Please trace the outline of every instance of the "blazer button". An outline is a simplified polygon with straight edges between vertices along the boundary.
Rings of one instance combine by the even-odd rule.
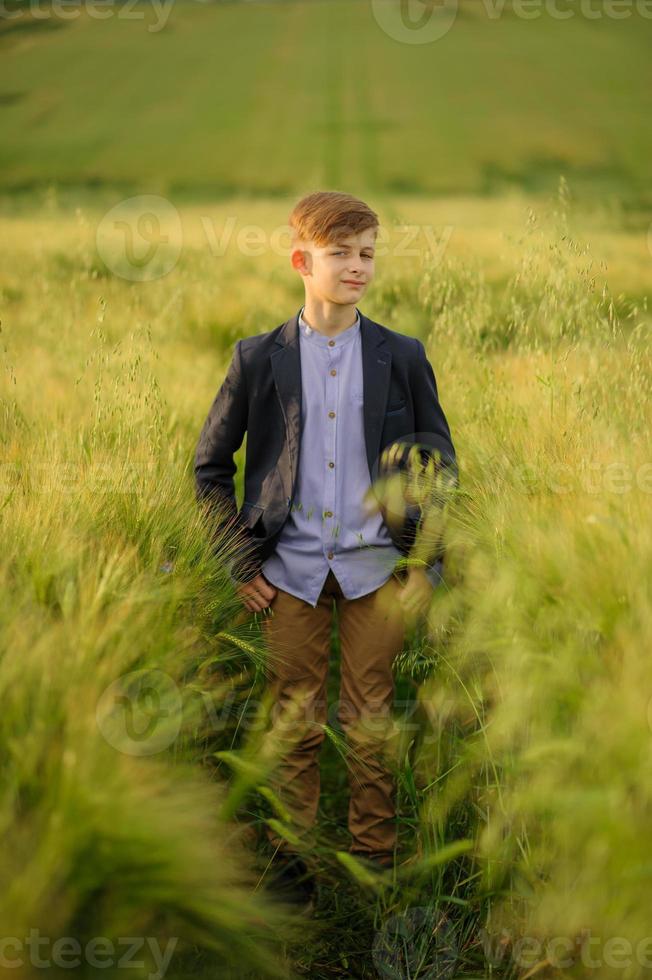
[[[328,559],[332,559],[333,557],[333,552],[328,552],[328,556],[327,554]]]

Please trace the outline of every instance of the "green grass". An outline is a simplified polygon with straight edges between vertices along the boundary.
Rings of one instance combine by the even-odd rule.
[[[595,934],[638,941],[646,934],[650,719],[649,464],[650,394],[649,315],[635,297],[646,295],[648,261],[640,237],[574,213],[563,192],[552,213],[529,200],[411,202],[421,221],[441,229],[456,214],[455,234],[441,259],[384,257],[362,306],[371,317],[425,340],[460,458],[461,491],[448,510],[448,587],[435,591],[427,625],[411,633],[397,665],[396,757],[399,779],[399,839],[407,861],[396,878],[373,883],[337,857],[348,846],[346,777],[339,730],[329,729],[323,756],[323,795],[314,853],[322,875],[318,911],[310,932],[276,916],[264,893],[269,857],[257,837],[266,819],[281,817],[268,790],[277,742],[249,713],[263,693],[261,635],[237,604],[219,556],[213,559],[195,507],[191,461],[198,433],[237,338],[276,326],[298,309],[300,283],[285,260],[269,250],[252,260],[232,245],[218,261],[206,248],[198,218],[256,220],[271,233],[285,212],[279,201],[234,201],[180,209],[186,246],[169,274],[152,282],[128,282],[105,267],[96,251],[95,230],[102,211],[59,208],[52,196],[43,211],[2,217],[2,496],[0,500],[0,660],[3,848],[0,913],[7,935],[120,936],[180,937],[169,978],[282,975],[374,977],[373,946],[392,915],[423,907],[452,918],[458,937],[458,976],[514,971],[516,938]],[[134,670],[158,680],[164,707],[172,707],[166,673],[183,706],[178,735],[151,756],[126,752],[119,705],[105,697],[117,679],[137,706]],[[338,644],[334,632],[329,695],[338,698]],[[404,199],[396,199],[382,219],[416,217]],[[238,453],[237,494],[241,500],[244,445]],[[611,252],[619,258],[605,270],[596,259]]]
[[[515,188],[535,193],[556,188],[560,172],[586,200],[620,199],[632,207],[649,207],[649,161],[651,156],[652,74],[649,57],[652,21],[634,13],[627,19],[575,17],[559,21],[546,14],[535,20],[520,19],[508,10],[498,19],[487,18],[480,3],[464,2],[450,31],[434,44],[404,44],[387,35],[373,17],[371,4],[343,2],[211,4],[175,3],[160,20],[147,3],[131,11],[143,19],[78,17],[69,21],[42,19],[27,32],[21,20],[5,21],[0,37],[0,119],[4,134],[0,156],[0,178],[7,192],[47,186],[157,192],[207,198],[237,193],[294,195],[316,186],[346,187],[358,193],[489,194]]]

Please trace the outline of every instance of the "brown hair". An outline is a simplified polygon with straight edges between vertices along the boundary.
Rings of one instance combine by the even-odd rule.
[[[294,207],[289,218],[289,224],[292,230],[292,247],[299,241],[313,241],[320,247],[335,241],[339,235],[357,234],[370,228],[378,229],[379,223],[378,215],[363,201],[349,194],[335,191],[318,191],[303,197]]]

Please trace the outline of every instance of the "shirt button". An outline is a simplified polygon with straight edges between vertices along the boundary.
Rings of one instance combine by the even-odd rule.
[[[334,376],[338,373],[337,372],[335,369],[332,369],[330,372],[331,375]]]
[[[330,418],[334,418],[335,416],[335,412],[331,411],[328,413]]]
[[[331,340],[328,343],[328,345],[332,347],[333,346],[335,345],[335,341]]]
[[[324,513],[326,517],[330,517],[333,516],[331,511],[325,511]]]
[[[333,468],[335,465],[336,464],[332,461],[331,460],[328,464],[330,468]]]
[[[327,554],[328,559],[332,559],[333,557],[333,552],[328,552],[328,556]]]

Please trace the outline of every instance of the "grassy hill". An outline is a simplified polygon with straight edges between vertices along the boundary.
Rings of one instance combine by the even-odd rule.
[[[445,36],[430,43],[403,43],[388,34],[374,14],[375,4],[335,1],[326,3],[179,4],[159,9],[149,3],[114,9],[114,15],[101,20],[92,4],[70,11],[71,19],[18,17],[4,22],[0,36],[0,121],[4,135],[0,152],[0,180],[8,192],[51,184],[73,188],[112,188],[215,197],[240,192],[268,195],[298,193],[315,186],[344,187],[357,193],[486,194],[513,188],[534,192],[555,188],[562,172],[580,197],[602,201],[613,196],[635,208],[650,205],[649,164],[652,153],[652,69],[650,59],[652,23],[632,10],[626,19],[582,17],[578,5],[572,18],[559,20],[542,11],[537,19],[522,19],[506,8],[500,17],[489,16],[481,3],[464,2]]]

